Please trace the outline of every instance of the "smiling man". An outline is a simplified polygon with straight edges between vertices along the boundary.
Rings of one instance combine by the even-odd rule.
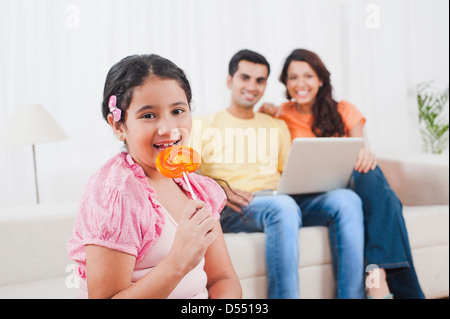
[[[291,144],[290,133],[285,122],[259,112],[254,112],[253,108],[263,96],[270,71],[269,63],[261,54],[248,50],[241,50],[230,59],[227,85],[231,93],[231,100],[228,108],[201,118],[200,132],[192,135],[200,136],[201,142],[190,140],[196,145],[200,145],[202,157],[201,173],[218,181],[223,180],[229,184],[230,189],[224,184],[228,199],[226,208],[221,213],[221,224],[224,232],[264,232],[266,236],[266,263],[269,298],[299,298],[298,261],[299,257],[298,234],[300,227],[318,225],[329,226],[331,244],[337,282],[336,298],[364,298],[363,271],[363,229],[361,199],[354,193],[347,189],[331,191],[326,193],[292,197],[284,194],[256,196],[255,192],[277,189]]]
[[[242,50],[235,54],[229,64],[229,74],[227,78],[227,86],[231,93],[231,100],[228,108],[201,118],[201,143],[194,143],[201,146],[202,161],[201,170],[203,174],[214,178],[226,180],[233,189],[248,200],[252,199],[252,192],[268,189],[277,189],[280,178],[290,147],[290,133],[285,122],[262,113],[254,112],[253,107],[263,96],[270,70],[269,63],[261,54],[247,50]],[[230,197],[243,204],[247,203],[242,198],[231,193]]]

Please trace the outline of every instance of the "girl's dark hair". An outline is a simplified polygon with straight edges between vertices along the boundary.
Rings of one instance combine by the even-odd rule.
[[[227,190],[231,192],[235,195],[240,197],[249,204],[251,203],[243,196],[235,192],[231,187],[227,181],[222,179],[217,178],[213,178],[222,188],[225,192],[226,193],[228,202],[229,202],[239,208],[241,214],[241,218],[243,222],[244,223],[248,222],[245,218],[244,206],[237,202],[232,200],[228,196]],[[252,215],[251,211],[251,207],[249,207],[250,210],[249,213],[250,218]]]
[[[330,73],[318,55],[311,51],[304,49],[295,49],[286,59],[279,79],[286,87],[287,79],[287,73],[289,66],[292,61],[302,61],[308,63],[318,76],[323,83],[318,92],[313,107],[313,122],[311,126],[312,132],[319,137],[339,137],[345,135],[345,127],[342,118],[337,109],[337,103],[332,97],[332,86],[330,80]],[[286,96],[290,101],[292,98],[286,88]]]
[[[129,106],[132,99],[134,88],[142,85],[148,76],[153,75],[163,79],[172,79],[177,81],[185,93],[190,107],[192,99],[192,94],[189,82],[183,70],[169,60],[153,53],[148,55],[133,55],[126,57],[111,67],[106,78],[103,95],[102,110],[103,117],[107,122],[107,117],[110,112],[108,104],[109,98],[114,94],[117,98],[117,108],[122,109],[122,116],[120,120],[122,123],[124,120],[124,115]]]

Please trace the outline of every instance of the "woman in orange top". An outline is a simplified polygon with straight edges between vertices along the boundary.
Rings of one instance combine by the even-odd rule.
[[[377,164],[375,155],[363,147],[360,152],[355,165],[350,185],[355,192],[360,196],[363,202],[365,225],[365,255],[367,263],[366,271],[374,278],[380,278],[379,282],[367,284],[369,298],[424,298],[413,264],[407,232],[402,214],[402,204],[388,183]],[[287,57],[279,79],[286,87],[286,97],[290,100],[279,107],[269,104],[263,104],[260,111],[276,116],[285,120],[291,133],[292,139],[299,137],[363,137],[363,127],[366,121],[364,117],[355,106],[344,100],[338,102],[333,99],[329,72],[319,57],[313,52],[303,49],[296,49]]]

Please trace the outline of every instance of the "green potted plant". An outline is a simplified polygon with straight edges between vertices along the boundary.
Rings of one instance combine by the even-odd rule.
[[[448,137],[449,125],[448,112],[449,86],[446,90],[442,91],[437,88],[431,82],[419,83],[417,89],[417,94],[419,114],[419,123],[421,127],[421,131],[424,151],[428,153],[440,154],[448,147]]]

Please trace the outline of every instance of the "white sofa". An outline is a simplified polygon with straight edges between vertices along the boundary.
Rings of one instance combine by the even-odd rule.
[[[77,209],[78,203],[58,203],[16,207],[0,207],[0,298],[76,298],[76,282],[74,278],[74,264],[67,256],[66,243],[71,234],[73,223]],[[436,156],[427,156],[401,157],[384,155],[379,158],[379,163],[390,183],[404,204],[404,215],[408,230],[415,265],[421,285],[427,298],[449,297],[449,168],[448,157]],[[300,261],[299,266],[300,282],[301,298],[333,298],[334,286],[327,229],[323,227],[303,227],[300,232]],[[240,234],[226,234],[226,239],[232,260],[242,284],[244,298],[266,298],[267,286],[264,256],[265,238],[264,233]]]

